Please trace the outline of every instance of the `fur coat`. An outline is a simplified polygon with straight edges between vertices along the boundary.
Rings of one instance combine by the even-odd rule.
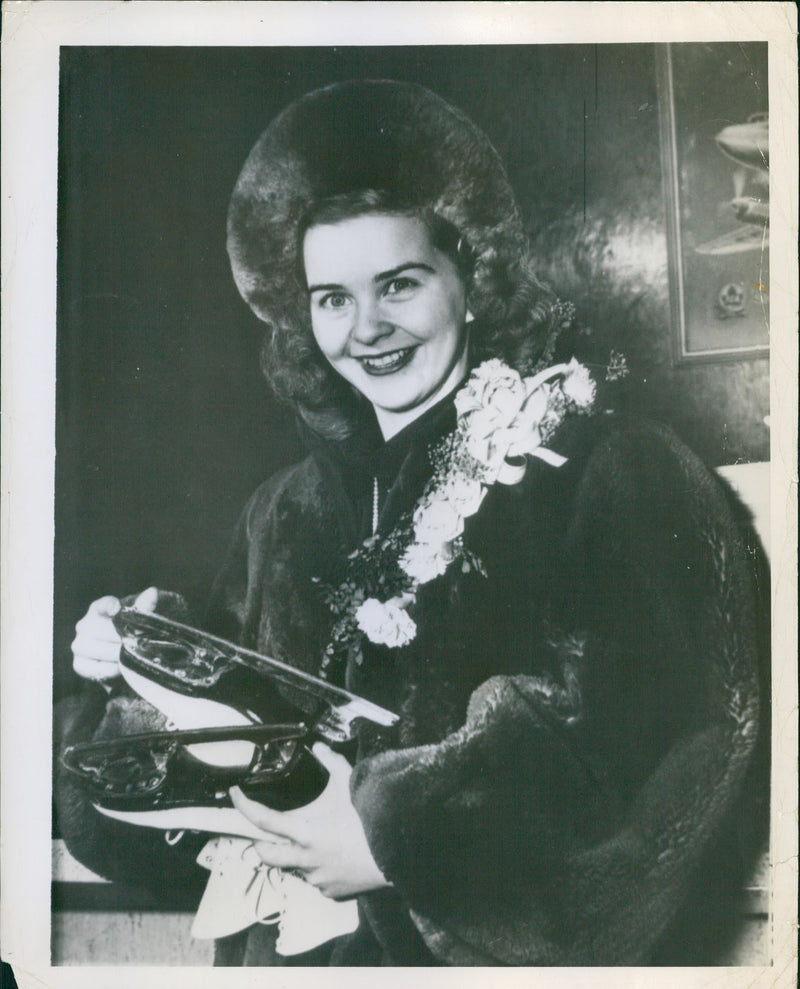
[[[361,657],[337,672],[341,683],[401,716],[393,729],[361,729],[351,791],[375,860],[394,888],[359,897],[360,927],[307,965],[608,965],[709,963],[733,920],[735,894],[757,829],[754,790],[765,774],[753,768],[759,725],[758,619],[753,563],[726,490],[665,427],[610,415],[568,418],[548,445],[569,459],[560,468],[532,460],[521,483],[491,488],[478,514],[467,520],[464,544],[482,560],[487,575],[454,567],[420,589],[414,615],[419,633],[399,650],[366,643]],[[372,431],[339,443],[317,442],[306,460],[274,477],[255,492],[241,519],[215,587],[207,627],[220,634],[317,674],[333,620],[320,594],[319,582],[337,584],[348,555],[370,531],[373,476],[380,482],[380,532],[388,532],[418,499],[430,472],[428,448],[455,425],[452,401],[446,399],[385,445]],[[220,946],[220,963],[275,963],[264,927]]]

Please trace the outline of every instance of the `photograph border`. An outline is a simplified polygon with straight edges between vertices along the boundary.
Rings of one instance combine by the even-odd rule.
[[[183,970],[197,986],[258,985],[265,975],[261,971],[50,966],[50,816],[53,508],[58,54],[60,45],[129,45],[497,44],[635,41],[765,40],[770,43],[770,100],[773,111],[770,200],[776,222],[771,234],[772,368],[771,387],[772,449],[771,490],[773,594],[773,964],[759,969],[541,969],[535,976],[544,986],[656,986],[779,987],[793,985],[796,968],[797,806],[796,544],[797,356],[797,96],[796,7],[790,3],[373,3],[109,2],[89,0],[24,0],[4,3],[2,45],[3,247],[2,673],[2,904],[0,947],[20,986],[99,986],[172,986]],[[371,970],[281,970],[279,985],[372,985]],[[502,977],[495,969],[478,969],[466,976],[463,971],[432,970],[425,976],[435,985],[493,985]],[[380,974],[385,985],[407,985],[414,974],[392,969]],[[530,969],[504,971],[502,985],[527,985]]]

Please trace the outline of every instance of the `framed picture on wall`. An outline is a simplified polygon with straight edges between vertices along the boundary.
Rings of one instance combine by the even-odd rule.
[[[765,357],[769,348],[769,182],[767,45],[763,43],[719,44],[686,43],[657,46],[657,60],[669,254],[669,277],[676,364]]]

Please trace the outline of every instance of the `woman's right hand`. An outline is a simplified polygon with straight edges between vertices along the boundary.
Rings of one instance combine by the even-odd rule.
[[[113,596],[105,596],[93,602],[83,617],[76,625],[76,636],[72,643],[73,668],[78,675],[91,680],[109,680],[119,675],[119,657],[121,641],[112,620],[122,606],[120,600]],[[153,613],[158,601],[158,590],[153,586],[138,594],[134,606],[138,611]]]

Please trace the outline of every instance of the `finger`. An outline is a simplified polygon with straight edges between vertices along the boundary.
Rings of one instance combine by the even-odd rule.
[[[267,841],[256,841],[253,846],[262,862],[270,866],[275,866],[285,869],[295,869],[302,870],[310,865],[307,851],[292,843],[275,843]]]
[[[71,648],[74,655],[111,664],[116,664],[119,658],[120,646],[120,641],[105,641],[79,634],[72,642]]]
[[[103,641],[120,643],[120,637],[111,619],[95,614],[88,613],[75,626],[76,636]]]
[[[296,820],[294,821],[284,812],[276,811],[246,797],[238,786],[233,786],[229,791],[233,804],[242,815],[262,830],[268,833],[285,838],[302,846]]]
[[[134,603],[134,608],[141,612],[151,613],[155,611],[158,603],[159,592],[157,588],[153,586],[141,592],[137,597]]]
[[[120,674],[119,663],[113,663],[99,662],[88,657],[82,656],[75,656],[73,659],[73,668],[76,673],[86,679],[95,680],[102,680],[111,679]]]
[[[121,607],[121,602],[116,596],[108,595],[96,600],[90,604],[87,614],[99,615],[106,617],[112,617],[118,613]]]
[[[312,747],[312,752],[318,760],[332,775],[343,776],[349,776],[352,771],[352,767],[346,758],[342,755],[333,751],[329,746],[321,742],[316,742]]]

